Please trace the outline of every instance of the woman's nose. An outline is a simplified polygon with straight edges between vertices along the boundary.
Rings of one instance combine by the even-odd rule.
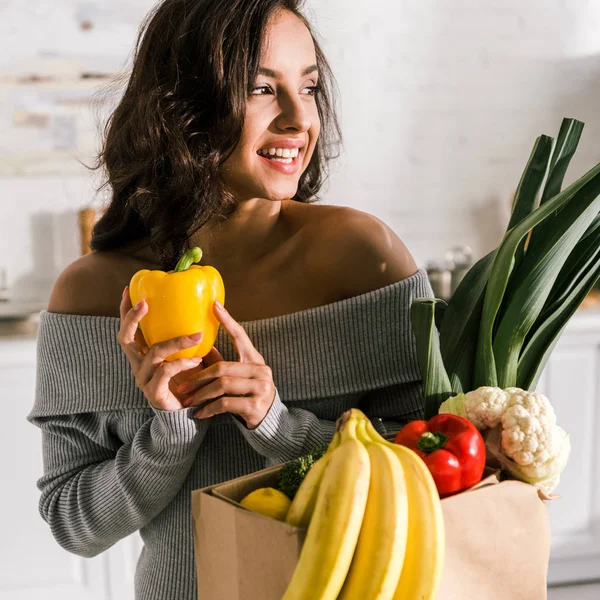
[[[281,101],[281,112],[277,120],[277,126],[281,129],[292,129],[300,131],[307,131],[310,127],[311,123],[309,111],[302,98],[287,98]]]

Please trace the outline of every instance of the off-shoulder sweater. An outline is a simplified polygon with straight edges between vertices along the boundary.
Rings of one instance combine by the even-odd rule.
[[[154,410],[136,384],[133,372],[117,340],[120,318],[41,312],[37,346],[36,397],[28,420],[42,430],[44,472],[37,484],[41,493],[40,512],[59,544],[70,552],[91,558],[139,529],[144,545],[136,568],[135,587],[137,600],[195,600],[202,597],[202,581],[196,581],[191,512],[191,491],[295,458],[332,439],[335,421],[347,408],[356,407],[367,413],[381,433],[397,431],[404,423],[422,416],[422,385],[408,309],[414,297],[433,297],[425,270],[420,270],[413,276],[369,293],[292,314],[241,323],[254,344],[272,370],[277,393],[269,412],[258,427],[251,430],[227,412],[205,420],[192,419],[193,408],[170,411]],[[238,358],[229,339],[221,327],[215,345],[228,362]]]

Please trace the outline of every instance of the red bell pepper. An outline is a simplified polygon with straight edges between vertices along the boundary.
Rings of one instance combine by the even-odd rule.
[[[474,485],[481,480],[485,466],[486,458],[485,442],[477,428],[465,418],[451,414],[438,414],[428,421],[418,420],[410,422],[396,434],[394,442],[407,447],[416,452],[424,461],[429,468],[441,498]]]

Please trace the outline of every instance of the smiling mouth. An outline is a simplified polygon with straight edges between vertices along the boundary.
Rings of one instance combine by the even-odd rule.
[[[271,161],[277,162],[288,165],[296,163],[303,149],[299,148],[297,156],[291,157],[286,157],[282,156],[272,155],[269,153],[260,150],[256,153],[261,157]]]
[[[279,162],[283,164],[292,164],[297,161],[298,157],[292,158],[291,157],[287,158],[274,156],[272,157],[268,155],[265,155],[259,154],[259,156],[275,162]]]
[[[277,171],[285,175],[294,175],[300,170],[300,161],[301,155],[299,154],[294,157],[286,157],[268,156],[268,157],[261,153],[257,153],[259,157],[264,161],[264,165],[268,166],[270,170]]]

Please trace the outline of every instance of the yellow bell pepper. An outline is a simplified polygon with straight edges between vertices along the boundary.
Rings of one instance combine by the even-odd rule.
[[[130,297],[133,307],[144,297],[148,306],[148,312],[141,320],[139,325],[148,346],[179,336],[201,332],[205,335],[199,345],[183,349],[169,356],[164,360],[171,361],[182,358],[205,357],[214,345],[220,324],[213,312],[213,306],[216,299],[224,304],[225,296],[223,279],[214,267],[196,265],[201,259],[203,253],[197,246],[187,251],[178,262],[174,271],[140,270],[132,276],[129,286]]]

